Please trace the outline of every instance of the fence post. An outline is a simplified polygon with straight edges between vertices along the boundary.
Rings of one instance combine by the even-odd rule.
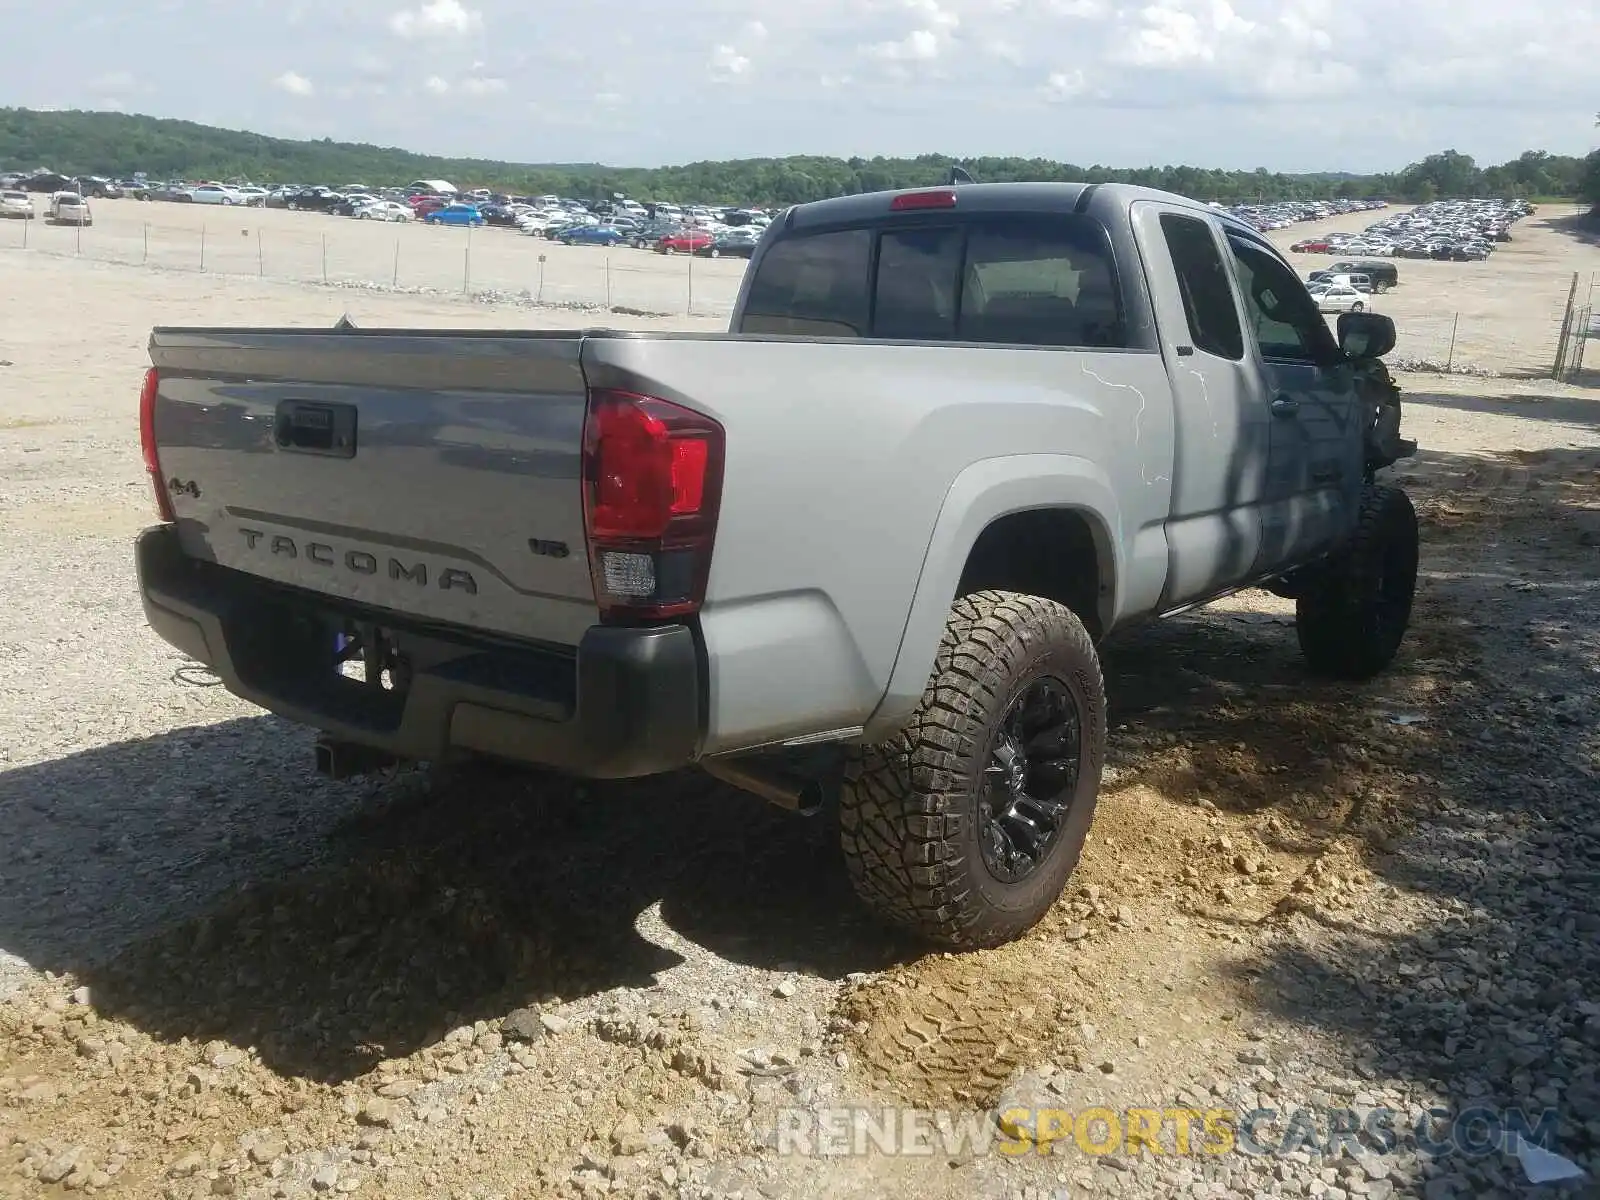
[[[611,264],[608,252],[604,258],[605,278],[606,309],[609,313],[613,308],[612,298],[612,287]]]
[[[148,241],[149,225],[146,221],[143,226],[143,253],[142,264],[148,265]]]
[[[467,238],[464,253],[464,268],[462,294],[468,294],[470,287],[470,257],[472,240],[473,226],[469,223],[467,227]]]
[[[32,225],[33,218],[28,218],[23,221],[23,241],[22,248],[26,251],[28,248],[30,226]]]
[[[541,253],[538,257],[538,273],[537,288],[535,300],[536,305],[542,304],[542,295],[544,284],[544,279],[546,256]]]
[[[81,248],[82,222],[80,221],[75,224],[75,256],[81,255]]]
[[[326,285],[328,281],[327,260],[327,242],[326,233],[321,234],[321,257],[322,281]]]
[[[205,224],[203,224],[200,235],[200,271],[205,272],[206,229]]]
[[[1579,272],[1574,272],[1565,308],[1558,338],[1555,357],[1550,377],[1557,381],[1561,381],[1568,340],[1575,314],[1574,309],[1579,276]]]
[[[1567,374],[1567,382],[1575,382],[1582,374],[1587,345],[1594,320],[1593,306],[1586,306],[1580,313],[1577,339],[1571,362]]]
[[[392,278],[392,288],[398,288],[398,274],[400,258],[400,244],[397,237],[395,244],[393,269]]]
[[[692,315],[693,297],[693,262],[694,258],[692,238],[687,256],[688,263],[687,274],[687,294],[686,315]]]
[[[258,255],[258,277],[264,277],[264,252],[262,242],[261,229],[258,227],[256,231],[256,236]]]
[[[1459,311],[1454,315],[1448,353],[1447,351],[1446,374],[1450,373],[1453,366],[1453,353],[1457,338],[1457,334],[1459,323]]]

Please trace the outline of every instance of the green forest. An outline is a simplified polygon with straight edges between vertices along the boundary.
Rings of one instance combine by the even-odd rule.
[[[1498,196],[1586,198],[1600,205],[1600,150],[1583,159],[1531,150],[1506,163],[1482,167],[1469,156],[1448,149],[1392,173],[1370,175],[1219,170],[1185,165],[1113,168],[1036,158],[921,156],[913,158],[841,158],[814,156],[705,162],[655,168],[614,167],[598,164],[527,164],[427,156],[396,148],[321,140],[297,141],[179,121],[123,113],[0,108],[0,170],[28,171],[42,167],[70,175],[87,174],[233,182],[394,185],[421,178],[444,178],[461,187],[481,186],[528,194],[553,193],[593,200],[618,191],[641,199],[772,206],[868,191],[936,184],[959,161],[981,182],[1079,180],[1134,183],[1224,203],[1345,197],[1421,201],[1445,197]]]

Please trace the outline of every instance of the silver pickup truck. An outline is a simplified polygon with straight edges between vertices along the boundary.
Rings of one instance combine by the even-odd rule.
[[[1255,586],[1295,599],[1300,646],[1314,672],[1363,679],[1391,662],[1409,621],[1419,551],[1413,507],[1375,474],[1416,448],[1399,437],[1399,394],[1379,359],[1395,342],[1392,322],[1375,313],[1344,314],[1334,335],[1290,266],[1254,229],[1176,195],[1113,185],[999,184],[853,196],[790,208],[760,239],[727,333],[246,329],[155,329],[141,402],[141,440],[163,522],[139,536],[137,570],[150,626],[248,700],[319,731],[318,766],[337,777],[390,761],[488,756],[595,777],[637,776],[694,766],[800,812],[835,807],[844,856],[860,895],[884,916],[948,947],[995,945],[1028,930],[1054,902],[1076,863],[1096,805],[1107,733],[1097,642],[1117,628]]]

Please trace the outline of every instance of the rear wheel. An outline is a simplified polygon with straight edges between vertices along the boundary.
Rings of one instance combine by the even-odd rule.
[[[1364,492],[1354,535],[1346,548],[1321,567],[1296,601],[1296,630],[1302,653],[1310,669],[1323,676],[1348,680],[1365,680],[1381,672],[1394,660],[1409,624],[1418,569],[1419,539],[1417,516],[1408,495],[1399,488],[1371,485]]]
[[[959,949],[991,946],[1013,940],[1035,925],[1056,901],[1079,858],[1093,815],[1104,757],[1106,729],[1104,686],[1094,644],[1077,615],[1057,602],[1018,593],[988,590],[963,597],[953,605],[924,697],[906,727],[887,742],[854,751],[847,765],[839,809],[842,850],[854,889],[880,916],[934,942]]]
[[[1365,306],[1363,302],[1357,301],[1353,303],[1351,310],[1353,312],[1360,312],[1364,311]]]

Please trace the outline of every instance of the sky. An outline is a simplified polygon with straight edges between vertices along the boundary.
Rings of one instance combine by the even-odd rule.
[[[1496,163],[1530,148],[1582,155],[1595,146],[1600,102],[1600,4],[1592,0],[1159,0],[1137,5],[1098,0],[432,0],[77,0],[67,6],[0,0],[0,105],[135,111],[284,136],[371,142],[448,156],[648,166],[712,159],[789,155],[1021,155],[1114,166],[1180,163],[1234,169],[1390,171],[1447,147]]]

